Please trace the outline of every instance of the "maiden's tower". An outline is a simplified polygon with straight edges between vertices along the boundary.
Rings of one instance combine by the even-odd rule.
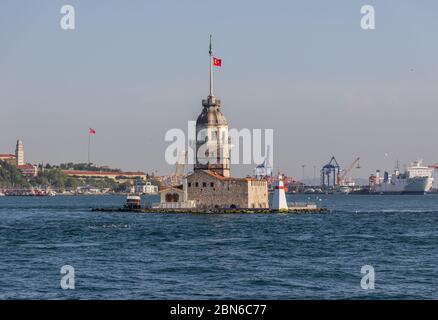
[[[221,67],[221,60],[214,58],[210,36],[210,48],[209,53],[210,67],[209,95],[202,103],[202,110],[196,121],[196,143],[194,172],[187,177],[187,199],[196,201],[196,207],[217,208],[269,208],[267,181],[251,178],[237,178],[231,177],[230,166],[230,141],[227,121],[221,110],[221,101],[214,95],[213,76],[213,66]]]

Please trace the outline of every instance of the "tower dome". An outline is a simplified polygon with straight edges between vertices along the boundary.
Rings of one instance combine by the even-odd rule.
[[[198,117],[196,123],[198,125],[218,125],[227,126],[228,122],[223,114],[220,110],[220,106],[221,102],[220,100],[214,97],[210,97],[207,99],[202,101],[203,107],[204,107],[201,113]]]

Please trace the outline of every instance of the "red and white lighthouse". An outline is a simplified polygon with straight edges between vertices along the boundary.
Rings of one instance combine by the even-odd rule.
[[[275,187],[272,203],[272,209],[277,210],[288,210],[288,208],[283,181],[283,176],[280,174],[278,178],[278,181]]]

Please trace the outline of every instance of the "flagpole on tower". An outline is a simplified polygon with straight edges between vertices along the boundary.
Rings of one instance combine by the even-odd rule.
[[[213,97],[213,63],[212,58],[213,60],[212,53],[212,35],[210,35],[210,42],[209,51],[210,69],[210,91],[209,96]]]

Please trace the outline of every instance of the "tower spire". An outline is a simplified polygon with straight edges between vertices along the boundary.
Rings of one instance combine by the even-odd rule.
[[[212,35],[210,35],[209,55],[210,65],[210,81],[209,96],[212,97],[213,97],[213,62],[212,60],[213,58],[212,53],[213,55],[212,46]]]

